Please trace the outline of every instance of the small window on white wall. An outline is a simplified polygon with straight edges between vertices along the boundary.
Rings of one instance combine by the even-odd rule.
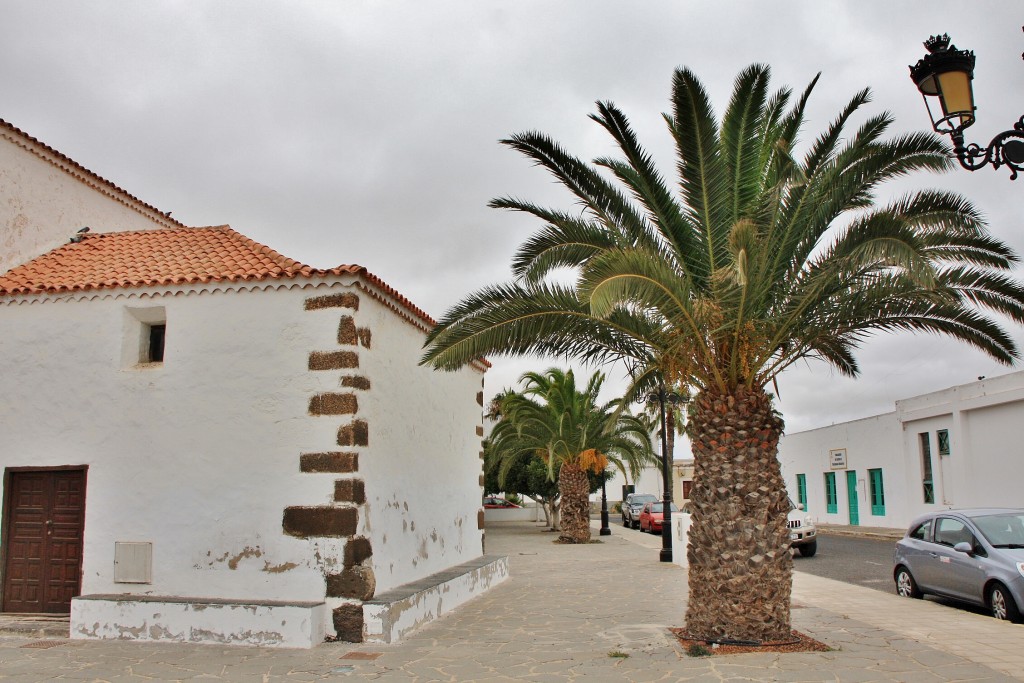
[[[150,367],[162,364],[165,356],[167,324],[165,307],[160,306],[136,308],[126,307],[122,355],[122,367],[128,368],[139,367]]]
[[[147,350],[143,362],[158,363],[163,363],[166,328],[166,322],[157,324],[147,325],[149,341],[147,346]]]

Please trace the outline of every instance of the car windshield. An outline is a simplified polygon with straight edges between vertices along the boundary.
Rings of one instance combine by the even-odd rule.
[[[636,495],[630,499],[631,504],[637,505],[641,505],[645,503],[652,502],[657,500],[655,496],[648,494],[644,494],[642,495]]]
[[[1024,512],[1016,513],[996,514],[972,517],[972,520],[982,534],[994,548],[1024,548]]]
[[[656,513],[661,513],[663,509],[663,503],[656,503],[651,506],[651,512]],[[670,508],[671,512],[678,512],[679,510],[676,505],[672,503]]]

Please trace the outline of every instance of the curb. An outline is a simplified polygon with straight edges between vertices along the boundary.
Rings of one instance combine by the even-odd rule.
[[[820,526],[817,528],[819,535],[827,535],[857,537],[879,540],[890,540],[894,542],[904,537],[904,532],[895,530],[891,531],[858,531],[846,529],[832,529]]]

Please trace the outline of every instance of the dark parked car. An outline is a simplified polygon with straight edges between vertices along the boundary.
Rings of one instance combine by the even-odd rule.
[[[639,516],[645,503],[657,501],[657,499],[653,494],[647,494],[632,493],[627,495],[621,506],[622,518],[623,525],[634,529],[639,528]]]
[[[641,532],[648,531],[658,535],[662,535],[663,523],[663,502],[653,502],[645,503],[639,516],[639,528]],[[670,503],[670,509],[672,513],[678,513],[679,510],[675,503]]]
[[[488,509],[515,508],[520,508],[521,506],[504,499],[495,497],[485,497],[483,500],[483,508]]]
[[[894,576],[897,592],[904,597],[920,598],[925,594],[934,594],[983,606],[996,618],[1019,622],[1024,604],[1024,509],[976,509],[939,511],[919,517],[913,522],[904,538],[897,542],[894,557]]]

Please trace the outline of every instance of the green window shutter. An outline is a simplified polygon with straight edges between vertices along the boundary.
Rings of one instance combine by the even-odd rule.
[[[797,484],[798,502],[802,504],[805,512],[808,508],[807,500],[806,474],[797,474]]]
[[[836,477],[834,472],[828,472],[824,474],[825,478],[826,506],[827,513],[836,514],[838,507],[837,503],[836,482]]]
[[[871,514],[877,516],[885,516],[885,508],[884,491],[882,469],[868,469],[870,484],[871,506]]]
[[[934,487],[931,454],[930,434],[926,433],[919,433],[921,461],[923,499],[924,503],[929,504],[934,504]]]

